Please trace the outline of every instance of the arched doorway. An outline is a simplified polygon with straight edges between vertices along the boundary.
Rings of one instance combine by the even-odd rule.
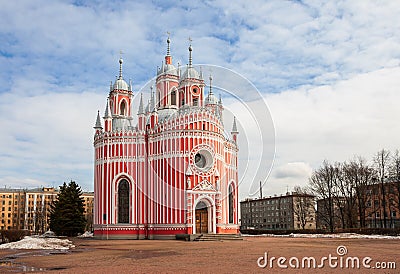
[[[195,210],[196,232],[197,234],[204,233],[208,233],[208,207],[204,202],[200,201],[196,206]]]
[[[128,180],[122,179],[118,186],[118,223],[129,223],[129,209],[130,205],[129,198],[130,194],[129,185]]]

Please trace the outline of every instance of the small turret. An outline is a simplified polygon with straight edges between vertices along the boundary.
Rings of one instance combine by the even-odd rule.
[[[216,105],[218,104],[218,100],[213,93],[212,88],[212,79],[213,79],[211,75],[210,74],[209,81],[210,81],[209,90],[208,96],[206,97],[205,104],[208,105]]]
[[[143,101],[143,95],[141,92],[140,102],[139,104],[138,115],[145,114],[144,110]]]
[[[109,103],[109,99],[107,99],[106,107],[105,112],[103,119],[104,119],[105,131],[111,131],[112,129],[112,119],[110,107]]]
[[[138,113],[138,130],[144,130],[146,125],[146,117],[143,104],[143,94],[141,93],[139,106]]]
[[[101,124],[99,111],[98,110],[95,126],[94,125],[95,132],[96,134],[101,132],[102,130],[103,129]]]
[[[237,143],[237,136],[239,133],[237,127],[236,121],[236,117],[234,117],[232,129],[231,133],[233,141],[236,143]]]

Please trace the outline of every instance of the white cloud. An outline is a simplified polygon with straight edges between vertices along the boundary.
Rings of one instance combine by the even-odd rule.
[[[369,159],[381,148],[393,150],[400,147],[398,118],[400,114],[398,104],[400,97],[399,89],[400,85],[400,67],[383,69],[358,75],[348,80],[341,81],[331,86],[322,86],[307,90],[291,90],[277,94],[266,95],[274,120],[276,131],[277,155],[275,168],[266,186],[270,193],[283,192],[285,188],[286,180],[282,180],[282,173],[297,173],[299,166],[287,164],[293,162],[311,163],[304,165],[316,168],[326,159],[333,161],[343,161],[351,159],[355,155],[359,155]],[[306,185],[308,177],[304,176],[301,180],[297,181],[294,185]]]

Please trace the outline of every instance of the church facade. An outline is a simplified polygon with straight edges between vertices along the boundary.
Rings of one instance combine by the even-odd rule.
[[[207,86],[202,74],[192,64],[192,47],[189,45],[189,64],[183,69],[173,66],[170,51],[170,38],[167,42],[167,53],[162,66],[158,70],[154,86],[151,90],[150,100],[144,105],[142,94],[136,94],[132,90],[132,85],[123,79],[122,70],[122,59],[119,60],[119,75],[113,84],[111,83],[104,116],[102,121],[98,112],[95,126],[94,143],[94,235],[98,238],[153,239],[175,238],[175,234],[219,233],[223,234],[238,233],[238,148],[237,144],[238,132],[235,118],[230,134],[225,133],[223,119],[223,103],[213,93],[211,75]],[[140,96],[139,108],[133,111],[132,104],[134,96]],[[137,123],[133,123],[133,115],[137,115]]]

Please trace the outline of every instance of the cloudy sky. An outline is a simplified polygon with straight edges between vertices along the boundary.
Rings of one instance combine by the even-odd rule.
[[[253,117],[261,129],[271,119],[257,112],[253,104],[267,105],[274,127],[266,135],[275,137],[275,147],[262,157],[253,157],[252,151],[271,146],[271,139],[262,135],[261,141],[253,142],[249,136],[255,135],[246,117],[239,118],[242,146],[240,198],[254,194],[254,181],[264,180],[264,194],[282,193],[296,185],[306,185],[309,174],[325,160],[344,161],[361,154],[369,161],[375,152],[382,148],[393,150],[400,147],[400,94],[400,3],[396,1],[229,1],[63,1],[1,1],[0,20],[0,187],[20,187],[59,186],[63,181],[75,180],[86,190],[93,190],[93,128],[98,108],[103,113],[110,82],[118,72],[119,50],[124,52],[124,78],[133,80],[134,90],[139,90],[153,77],[165,54],[166,31],[171,33],[174,63],[187,64],[188,37],[192,37],[194,63],[216,65],[233,71],[249,81],[260,94],[259,98],[252,98],[243,90],[237,94],[243,104],[256,113]],[[225,97],[225,108],[234,115],[240,116],[238,102]],[[258,161],[257,166],[265,174],[264,178],[247,176],[254,171],[242,167],[255,166],[252,161]]]

